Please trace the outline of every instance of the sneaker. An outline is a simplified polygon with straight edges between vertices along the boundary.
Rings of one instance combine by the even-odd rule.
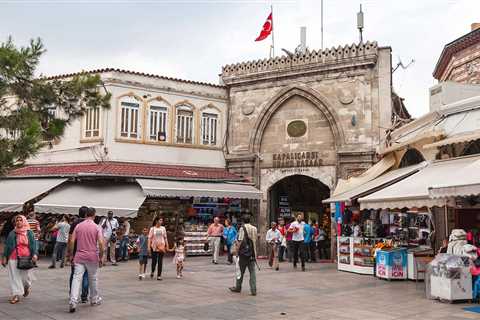
[[[152,279],[154,278],[154,274],[152,272],[150,275],[151,280]]]
[[[179,279],[182,277],[179,275],[177,275],[176,278]]]
[[[53,265],[51,265],[47,268],[50,269],[54,269],[57,268]]]
[[[98,297],[95,301],[91,301],[91,306],[97,306],[102,304],[102,300],[101,297]]]
[[[139,281],[140,280],[144,279],[143,278],[143,277],[140,273],[138,276]]]
[[[242,291],[240,290],[235,287],[229,287],[229,290],[232,292],[236,293],[240,293]]]
[[[163,280],[161,276],[157,276],[157,279],[158,281],[162,281]]]
[[[69,307],[69,313],[74,313],[76,310],[76,306],[74,304],[70,304]]]
[[[213,264],[218,264],[218,262],[216,261],[214,261]]]
[[[81,303],[84,304],[88,302],[88,298],[86,297],[82,297],[81,299]]]

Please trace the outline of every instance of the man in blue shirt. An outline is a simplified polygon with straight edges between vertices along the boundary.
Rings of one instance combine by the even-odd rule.
[[[309,223],[305,223],[304,228],[304,234],[305,254],[305,260],[308,260],[306,261],[311,262],[312,258],[312,253],[310,249],[310,245],[312,241],[313,232],[313,228],[311,227]]]

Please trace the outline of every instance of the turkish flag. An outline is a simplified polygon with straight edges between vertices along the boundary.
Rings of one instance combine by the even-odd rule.
[[[270,13],[266,21],[263,26],[259,36],[254,40],[256,41],[260,41],[266,39],[271,33],[273,29],[273,26],[272,13]]]

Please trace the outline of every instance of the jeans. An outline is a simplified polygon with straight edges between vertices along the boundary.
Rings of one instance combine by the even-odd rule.
[[[70,304],[74,306],[78,305],[81,288],[83,285],[83,279],[84,275],[88,272],[89,289],[89,297],[91,303],[97,303],[100,299],[98,292],[97,283],[97,279],[98,263],[92,262],[94,263],[74,263],[74,271],[72,285],[71,287]]]
[[[82,284],[82,288],[81,297],[82,301],[86,301],[88,297],[89,287],[89,283],[88,272],[85,272],[83,275]],[[72,261],[71,269],[71,273],[69,281],[70,291],[70,296],[71,294],[72,283],[74,275],[74,271],[75,271],[73,262]]]
[[[61,265],[63,268],[64,264],[65,255],[67,244],[67,243],[57,241],[54,248],[52,255],[52,266],[56,266],[56,261],[59,260],[61,261]]]
[[[279,250],[279,254],[278,252],[279,257],[279,261],[281,262],[285,261],[284,260],[286,249],[286,247],[280,245]]]
[[[317,245],[319,253],[319,259],[328,259],[328,253],[327,246],[328,244],[326,240],[322,240],[318,241]]]
[[[155,274],[154,273],[158,262],[158,267],[157,276],[160,277],[162,273],[163,265],[163,259],[164,253],[162,252],[158,252],[152,251],[152,257],[151,270],[151,274]]]
[[[313,241],[312,241],[306,245],[308,245],[309,260],[312,262],[316,262],[316,243]]]
[[[298,261],[300,255],[301,265],[303,269],[305,266],[305,245],[304,241],[293,241],[293,264],[296,268]]]
[[[241,275],[239,279],[236,280],[236,290],[241,291],[242,284],[244,275],[246,268],[248,268],[250,276],[250,280],[249,282],[250,286],[250,290],[252,294],[256,294],[256,278],[255,261],[248,258],[239,257],[239,263]]]
[[[213,256],[213,261],[216,262],[217,262],[219,254],[220,245],[221,241],[221,237],[210,237],[210,245],[212,250]]]
[[[227,255],[228,255],[227,259],[229,263],[233,263],[233,256],[231,252],[231,250],[232,244],[226,244],[227,248]]]
[[[122,260],[128,260],[129,256],[128,255],[128,251],[129,237],[126,235],[122,237],[120,244],[120,250],[119,259]]]
[[[291,262],[293,261],[294,249],[293,240],[287,240],[287,251],[288,261]]]

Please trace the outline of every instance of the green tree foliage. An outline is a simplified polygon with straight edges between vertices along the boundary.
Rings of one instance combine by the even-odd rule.
[[[36,76],[35,72],[45,49],[40,39],[32,40],[28,46],[17,48],[10,38],[5,42],[0,44],[0,175],[7,173],[10,169],[23,164],[26,159],[35,155],[39,150],[62,136],[65,128],[75,119],[82,115],[87,108],[110,108],[110,94],[103,89],[99,75],[82,74],[63,79],[50,79]]]

